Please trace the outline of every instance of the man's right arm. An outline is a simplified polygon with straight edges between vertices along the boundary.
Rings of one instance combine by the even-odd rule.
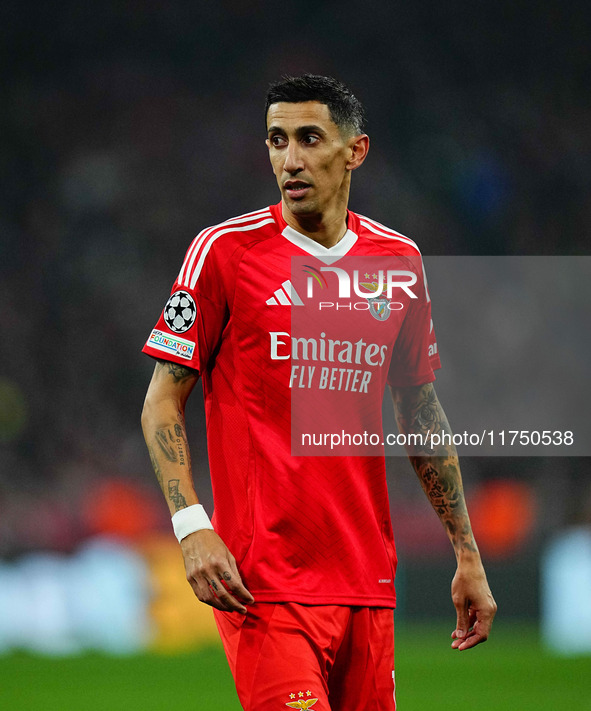
[[[147,393],[142,414],[142,427],[152,465],[167,502],[171,515],[198,502],[193,482],[190,453],[186,433],[184,414],[187,400],[199,378],[198,371],[167,361],[158,361]],[[254,600],[241,581],[234,558],[219,536],[210,529],[202,529],[186,536],[181,542],[187,578],[197,597],[202,601],[221,610],[247,612],[242,602],[250,603]]]

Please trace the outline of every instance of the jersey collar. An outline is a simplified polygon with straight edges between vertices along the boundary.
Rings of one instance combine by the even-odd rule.
[[[281,234],[292,243],[307,253],[323,261],[327,259],[331,261],[345,256],[353,246],[358,239],[358,235],[349,229],[337,244],[329,248],[325,247],[309,237],[298,232],[289,226],[285,226]]]
[[[358,235],[349,228],[338,243],[332,247],[328,248],[324,246],[307,236],[297,231],[285,223],[281,213],[281,203],[275,208],[275,212],[276,219],[283,228],[281,234],[289,241],[303,251],[327,263],[332,262],[346,255],[357,241]],[[351,214],[348,210],[348,223],[351,224]]]

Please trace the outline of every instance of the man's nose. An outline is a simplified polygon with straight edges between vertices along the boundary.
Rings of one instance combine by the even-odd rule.
[[[290,142],[286,149],[284,167],[284,171],[292,175],[296,174],[301,171],[304,167],[300,148],[297,142]]]

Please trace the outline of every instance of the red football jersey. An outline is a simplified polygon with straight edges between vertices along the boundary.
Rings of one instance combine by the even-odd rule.
[[[214,502],[213,525],[235,557],[244,582],[257,601],[394,607],[396,557],[389,507],[381,433],[381,403],[386,382],[396,386],[420,385],[435,380],[433,370],[440,367],[420,252],[413,241],[363,216],[348,211],[348,231],[336,246],[328,249],[288,226],[282,218],[281,203],[231,220],[202,231],[191,244],[163,313],[143,349],[147,354],[194,368],[201,374],[206,406],[208,447]],[[350,436],[371,433],[371,446],[359,446]],[[350,439],[334,448],[334,434]]]

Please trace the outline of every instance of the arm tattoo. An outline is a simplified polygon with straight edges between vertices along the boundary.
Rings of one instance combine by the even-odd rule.
[[[182,467],[188,464],[189,468],[191,464],[189,447],[186,434],[185,423],[183,413],[179,410],[177,414],[177,418],[178,422],[174,424],[174,430],[176,438],[176,445],[179,457],[179,462]]]
[[[161,470],[153,450],[151,446],[148,446],[149,456],[160,487],[163,489],[163,479]]]
[[[456,550],[477,551],[476,545],[473,537],[463,493],[463,487],[457,453],[454,445],[439,445],[435,451],[429,438],[433,434],[451,433],[451,429],[431,383],[417,388],[401,388],[393,391],[397,422],[402,433],[420,435],[407,446],[409,458],[420,480],[422,487],[443,524]]]
[[[166,431],[162,429],[161,430],[157,430],[155,434],[156,440],[159,446],[167,460],[171,462],[177,462],[177,457],[173,448],[169,442],[169,439],[174,442],[174,439],[172,435],[170,430]]]
[[[477,548],[473,537],[465,502],[458,460],[456,455],[452,455],[446,458],[439,457],[409,456],[410,460],[420,480],[422,487],[445,528],[456,550],[467,550],[476,552]]]
[[[179,490],[180,479],[171,479],[168,483],[168,494],[169,500],[173,503],[175,507],[175,511],[178,511],[182,509],[188,507],[184,496]]]
[[[158,369],[167,368],[167,372],[171,375],[176,383],[183,382],[192,377],[197,377],[199,373],[195,370],[169,361],[158,360],[156,367]]]
[[[401,432],[412,433],[420,435],[413,444],[413,453],[435,454],[432,444],[431,435],[451,434],[451,430],[444,413],[438,401],[433,385],[429,383],[418,388],[407,388],[408,392],[402,392],[400,388],[395,393],[396,419]]]

